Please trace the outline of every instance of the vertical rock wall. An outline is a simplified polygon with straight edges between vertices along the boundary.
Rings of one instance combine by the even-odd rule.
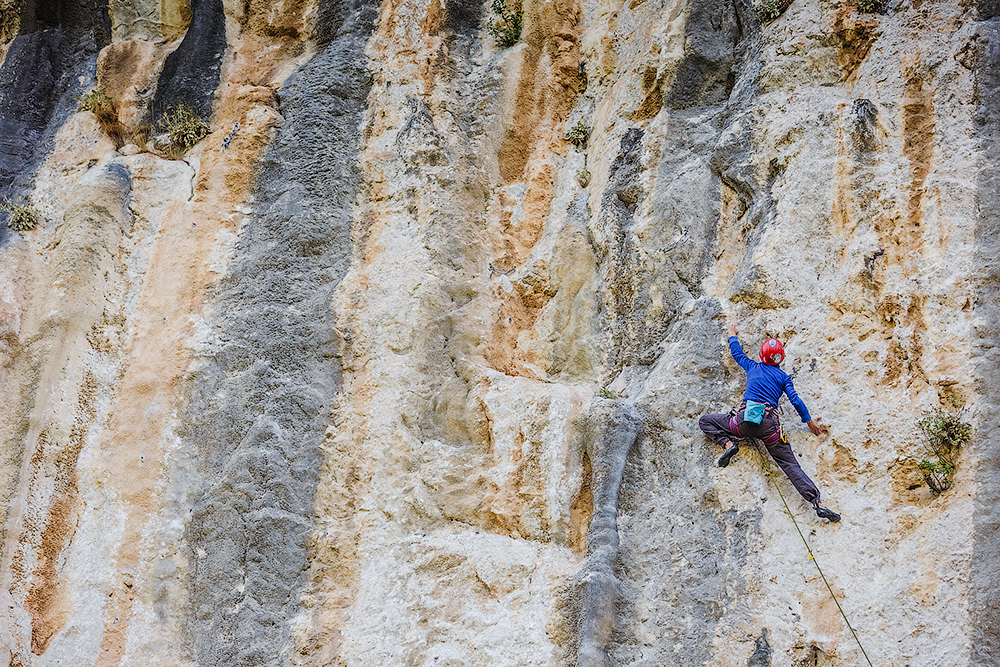
[[[209,303],[208,334],[179,429],[183,448],[193,455],[192,469],[194,490],[182,544],[192,567],[188,575],[191,613],[185,620],[197,664],[281,664],[288,661],[289,622],[301,598],[306,550],[321,459],[321,444],[341,382],[333,293],[347,269],[350,246],[351,207],[358,193],[358,128],[369,86],[362,54],[376,12],[370,4],[340,5],[327,43],[280,90],[282,122],[263,157],[250,211],[242,223],[224,278]]]
[[[866,660],[808,555],[819,562],[874,665],[992,665],[1000,654],[996,598],[997,454],[987,434],[996,416],[995,199],[998,43],[996,3],[896,1],[866,13],[860,4],[797,0],[765,22],[752,2],[524,0],[519,43],[501,50],[486,28],[496,17],[488,4],[466,0],[47,2],[0,2],[0,195],[31,195],[43,215],[37,230],[0,233],[0,495],[6,508],[0,564],[0,641],[14,665],[855,665]],[[786,405],[782,419],[794,450],[844,522],[822,523],[766,457],[750,446],[724,470],[696,425],[700,413],[726,410],[742,396],[743,376],[723,344],[726,319],[737,321],[748,353],[768,334],[783,338],[790,356],[784,365],[825,433],[814,438]],[[935,406],[964,407],[979,433],[961,454],[953,488],[935,497],[921,478],[918,417]],[[167,149],[162,114],[183,103],[209,121],[209,135],[191,150]],[[119,136],[71,99],[93,85],[115,100]],[[572,127],[586,128],[587,141],[567,141]]]
[[[970,29],[967,53],[975,73],[975,89],[976,110],[974,119],[979,147],[979,159],[976,183],[976,204],[977,212],[974,259],[977,270],[976,280],[975,315],[972,325],[972,339],[975,386],[980,398],[980,422],[985,429],[996,421],[995,395],[997,391],[996,333],[997,329],[996,250],[998,239],[997,178],[1000,147],[996,140],[996,103],[1000,90],[1000,5],[980,2],[980,20]],[[977,502],[973,513],[973,555],[970,574],[971,600],[971,664],[989,664],[1000,659],[1000,607],[997,603],[1000,585],[991,565],[991,554],[998,546],[1000,522],[994,500],[1000,488],[998,476],[998,452],[985,435],[980,438],[980,453],[974,470]]]

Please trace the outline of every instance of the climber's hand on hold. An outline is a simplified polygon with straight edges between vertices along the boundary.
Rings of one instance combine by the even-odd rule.
[[[727,329],[730,336],[737,336],[739,332],[735,324],[731,322],[727,324]]]
[[[810,429],[813,434],[818,436],[822,434],[822,429],[818,418],[814,418],[807,422]]]

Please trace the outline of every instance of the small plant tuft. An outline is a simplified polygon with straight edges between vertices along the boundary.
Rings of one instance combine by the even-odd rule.
[[[939,495],[946,490],[952,487],[955,470],[955,466],[945,459],[940,457],[936,457],[932,459],[925,458],[920,460],[917,464],[921,471],[925,480],[935,495]]]
[[[144,150],[149,140],[155,133],[155,128],[150,124],[144,123],[137,125],[131,129],[131,142],[142,150]]]
[[[917,464],[931,490],[938,495],[952,487],[957,459],[960,449],[969,443],[973,434],[973,426],[964,420],[964,409],[956,410],[946,410],[942,408],[937,408],[924,414],[917,424],[924,437],[926,449],[925,456]]]
[[[617,399],[617,391],[606,388],[602,388],[597,392],[599,397],[607,399]]]
[[[37,226],[40,212],[30,201],[26,201],[19,197],[14,199],[4,198],[0,205],[0,211],[7,213],[9,217],[7,223],[10,228],[20,232],[32,230]]]
[[[760,4],[756,8],[756,14],[760,23],[767,23],[776,19],[787,10],[793,0],[761,0]]]
[[[857,5],[859,13],[881,13],[884,9],[887,0],[858,0]]]
[[[103,131],[107,133],[117,148],[121,148],[124,142],[125,129],[119,119],[117,105],[113,99],[100,89],[96,88],[85,94],[74,96],[78,103],[77,111],[88,111],[94,113],[97,117],[99,125]]]
[[[183,103],[166,113],[160,123],[161,127],[169,136],[171,143],[178,148],[187,151],[208,135],[209,127],[196,111],[187,104]]]
[[[499,21],[492,18],[487,22],[487,31],[495,40],[500,48],[504,49],[512,47],[519,41],[523,26],[523,10],[511,11],[507,6],[505,0],[493,0],[491,8]]]
[[[591,179],[591,174],[588,169],[585,167],[576,171],[576,178],[582,188],[586,188],[588,186]]]
[[[586,147],[592,128],[584,123],[582,119],[565,132],[565,140],[580,149]]]
[[[117,118],[117,109],[113,99],[100,89],[95,88],[85,94],[75,96],[78,106],[77,111],[89,111],[95,113],[99,118],[112,116]]]

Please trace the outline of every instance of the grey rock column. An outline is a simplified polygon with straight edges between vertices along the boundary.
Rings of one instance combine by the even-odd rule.
[[[619,545],[617,518],[619,492],[627,456],[639,433],[641,421],[635,407],[622,401],[598,400],[582,422],[593,472],[592,485],[593,511],[587,537],[587,557],[579,575],[577,584],[580,603],[577,622],[579,643],[577,667],[606,667],[613,664],[607,652],[613,638],[622,586],[614,571]]]
[[[292,76],[280,93],[282,122],[264,156],[251,212],[241,229],[228,272],[210,306],[217,337],[194,377],[181,434],[199,470],[182,482],[192,488],[193,501],[185,538],[191,565],[189,588],[191,610],[187,622],[193,659],[200,665],[286,665],[291,647],[289,623],[297,611],[308,565],[306,541],[314,520],[313,502],[322,459],[320,448],[340,386],[341,371],[332,295],[350,265],[352,210],[361,182],[358,164],[361,140],[359,130],[370,83],[364,50],[373,28],[378,4],[370,0],[324,3],[320,24],[322,49]]]

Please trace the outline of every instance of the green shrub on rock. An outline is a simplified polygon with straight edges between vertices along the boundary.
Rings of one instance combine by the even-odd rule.
[[[169,136],[171,143],[182,150],[187,150],[191,148],[208,135],[209,127],[196,111],[189,106],[183,103],[166,114],[161,121],[161,127]]]
[[[78,103],[77,111],[88,111],[95,114],[99,125],[108,135],[118,149],[124,144],[125,130],[119,119],[117,104],[112,98],[99,88],[95,88],[87,93],[75,97]]]
[[[858,0],[857,5],[859,13],[878,13],[882,12],[885,6],[885,0]]]
[[[75,96],[75,98],[78,103],[77,111],[89,111],[94,113],[100,118],[113,117],[117,118],[117,110],[113,99],[100,89],[96,88],[85,94]]]
[[[972,426],[964,420],[964,410],[951,411],[937,408],[924,414],[917,424],[925,439],[926,455],[917,464],[931,490],[937,495],[950,488],[953,483],[957,459],[960,449],[969,443],[973,434]]]
[[[498,46],[504,49],[514,46],[519,41],[523,25],[523,10],[511,11],[507,6],[505,0],[493,0],[491,7],[499,22],[491,18],[487,24],[487,31],[496,41]]]
[[[766,23],[777,19],[780,15],[786,11],[791,4],[792,0],[762,0],[756,7],[756,13],[758,20],[762,23]]]
[[[26,231],[34,229],[37,225],[40,215],[40,211],[29,201],[25,201],[19,197],[15,199],[4,198],[0,205],[0,210],[8,214],[8,227],[17,231]]]
[[[571,143],[578,148],[584,148],[588,141],[591,132],[591,128],[585,124],[582,119],[565,132],[565,140]]]

